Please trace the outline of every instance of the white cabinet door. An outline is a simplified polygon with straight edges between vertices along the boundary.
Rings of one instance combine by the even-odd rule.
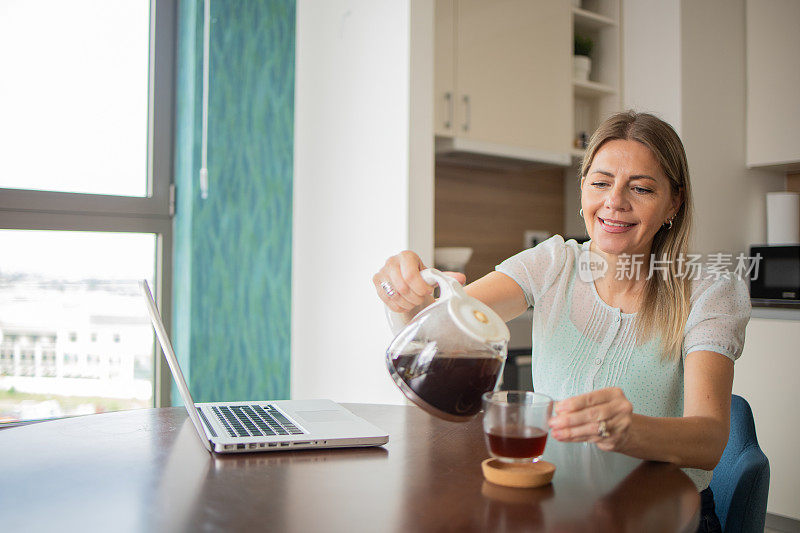
[[[459,93],[457,135],[476,140],[532,148],[548,152],[570,152],[571,62],[571,31],[570,2],[547,0],[459,0],[457,8],[457,35],[456,84]]]
[[[570,2],[566,0],[454,0],[437,2],[436,50],[436,133],[489,143],[533,149],[543,153],[568,154],[571,148],[571,55],[572,51]],[[445,52],[452,44],[454,48],[455,89],[451,90],[454,110],[453,132],[444,130],[442,121],[449,113],[446,94],[452,85],[448,83],[450,68]],[[450,39],[450,31],[456,32],[454,41]],[[454,26],[448,17],[454,13]]]
[[[800,416],[798,412],[798,391],[800,383],[800,321],[752,318],[748,326],[744,353],[735,365],[733,392],[744,397],[752,407],[760,446],[769,459],[771,472],[768,512],[800,520],[800,462],[797,458],[797,444],[800,440]]]
[[[796,0],[748,0],[746,7],[747,73],[747,166],[771,166],[775,165],[787,169],[800,168],[800,143],[796,140],[800,129],[800,33],[800,3]]]

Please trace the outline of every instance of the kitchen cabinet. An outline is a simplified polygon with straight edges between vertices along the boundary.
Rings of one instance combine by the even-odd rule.
[[[800,521],[800,501],[797,496],[800,492],[800,464],[797,460],[796,444],[800,438],[800,426],[797,422],[796,394],[800,380],[800,320],[790,320],[759,318],[751,318],[747,328],[745,348],[741,357],[735,364],[733,392],[745,398],[752,407],[759,444],[770,461],[770,484],[768,512]]]
[[[525,150],[545,161],[568,163],[571,146],[571,52],[570,1],[501,0],[489,2],[482,0],[437,0],[435,20],[435,134],[467,142],[469,146],[491,145],[502,155],[504,146],[522,156]]]
[[[575,148],[575,141],[582,132],[590,136],[601,120],[620,107],[620,47],[619,0],[584,0],[582,6],[576,6],[569,0],[437,0],[435,4],[435,73],[434,132],[439,137],[437,145],[451,151],[475,152],[566,165],[583,151]],[[573,79],[573,40],[576,32],[595,41],[592,74],[588,80]]]
[[[800,60],[797,52],[800,48],[800,34],[797,30],[797,25],[800,20],[800,3],[795,0],[772,0],[766,4],[761,1],[748,0],[746,4],[746,34],[747,98],[747,135],[746,158],[748,168],[759,167],[771,167],[781,170],[800,170],[800,144],[796,140],[800,129]]]

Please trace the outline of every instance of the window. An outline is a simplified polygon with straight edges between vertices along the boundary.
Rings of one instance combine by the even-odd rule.
[[[14,148],[4,153],[4,171],[0,177],[0,187],[141,197],[147,196],[147,158],[148,82],[150,7],[146,0],[114,0],[101,2],[50,0],[4,0],[0,8],[0,46],[6,80],[26,80],[22,83],[3,83],[0,89],[2,100],[15,105],[3,105],[3,126],[0,130],[0,145]],[[48,156],[41,157],[44,146]]]
[[[170,381],[154,351],[154,339],[136,281],[148,278],[169,328],[171,275],[172,209],[171,199],[173,90],[176,2],[139,0],[1,0],[0,5],[0,63],[5,81],[0,86],[0,154],[5,165],[0,176],[0,333],[0,422],[168,404]],[[113,373],[109,370],[111,358],[119,363]]]

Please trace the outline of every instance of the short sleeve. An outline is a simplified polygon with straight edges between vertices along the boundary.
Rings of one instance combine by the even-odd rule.
[[[540,296],[550,288],[563,270],[570,253],[561,235],[555,235],[532,248],[525,250],[507,259],[495,267],[497,271],[509,276],[521,287],[524,293],[529,307],[533,307]]]
[[[706,350],[722,354],[734,361],[741,355],[744,344],[746,327],[751,315],[751,306],[748,289],[744,281],[737,276],[727,275],[716,279],[710,278],[699,280],[694,288],[691,308],[684,335],[683,357],[694,351]]]

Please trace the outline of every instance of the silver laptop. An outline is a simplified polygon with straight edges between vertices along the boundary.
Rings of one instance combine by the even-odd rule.
[[[323,448],[379,446],[388,442],[388,434],[334,402],[327,400],[306,400],[194,403],[190,394],[147,282],[140,282],[152,323],[173,377],[195,429],[203,444],[212,453],[235,453],[265,451],[282,451],[309,448]]]

